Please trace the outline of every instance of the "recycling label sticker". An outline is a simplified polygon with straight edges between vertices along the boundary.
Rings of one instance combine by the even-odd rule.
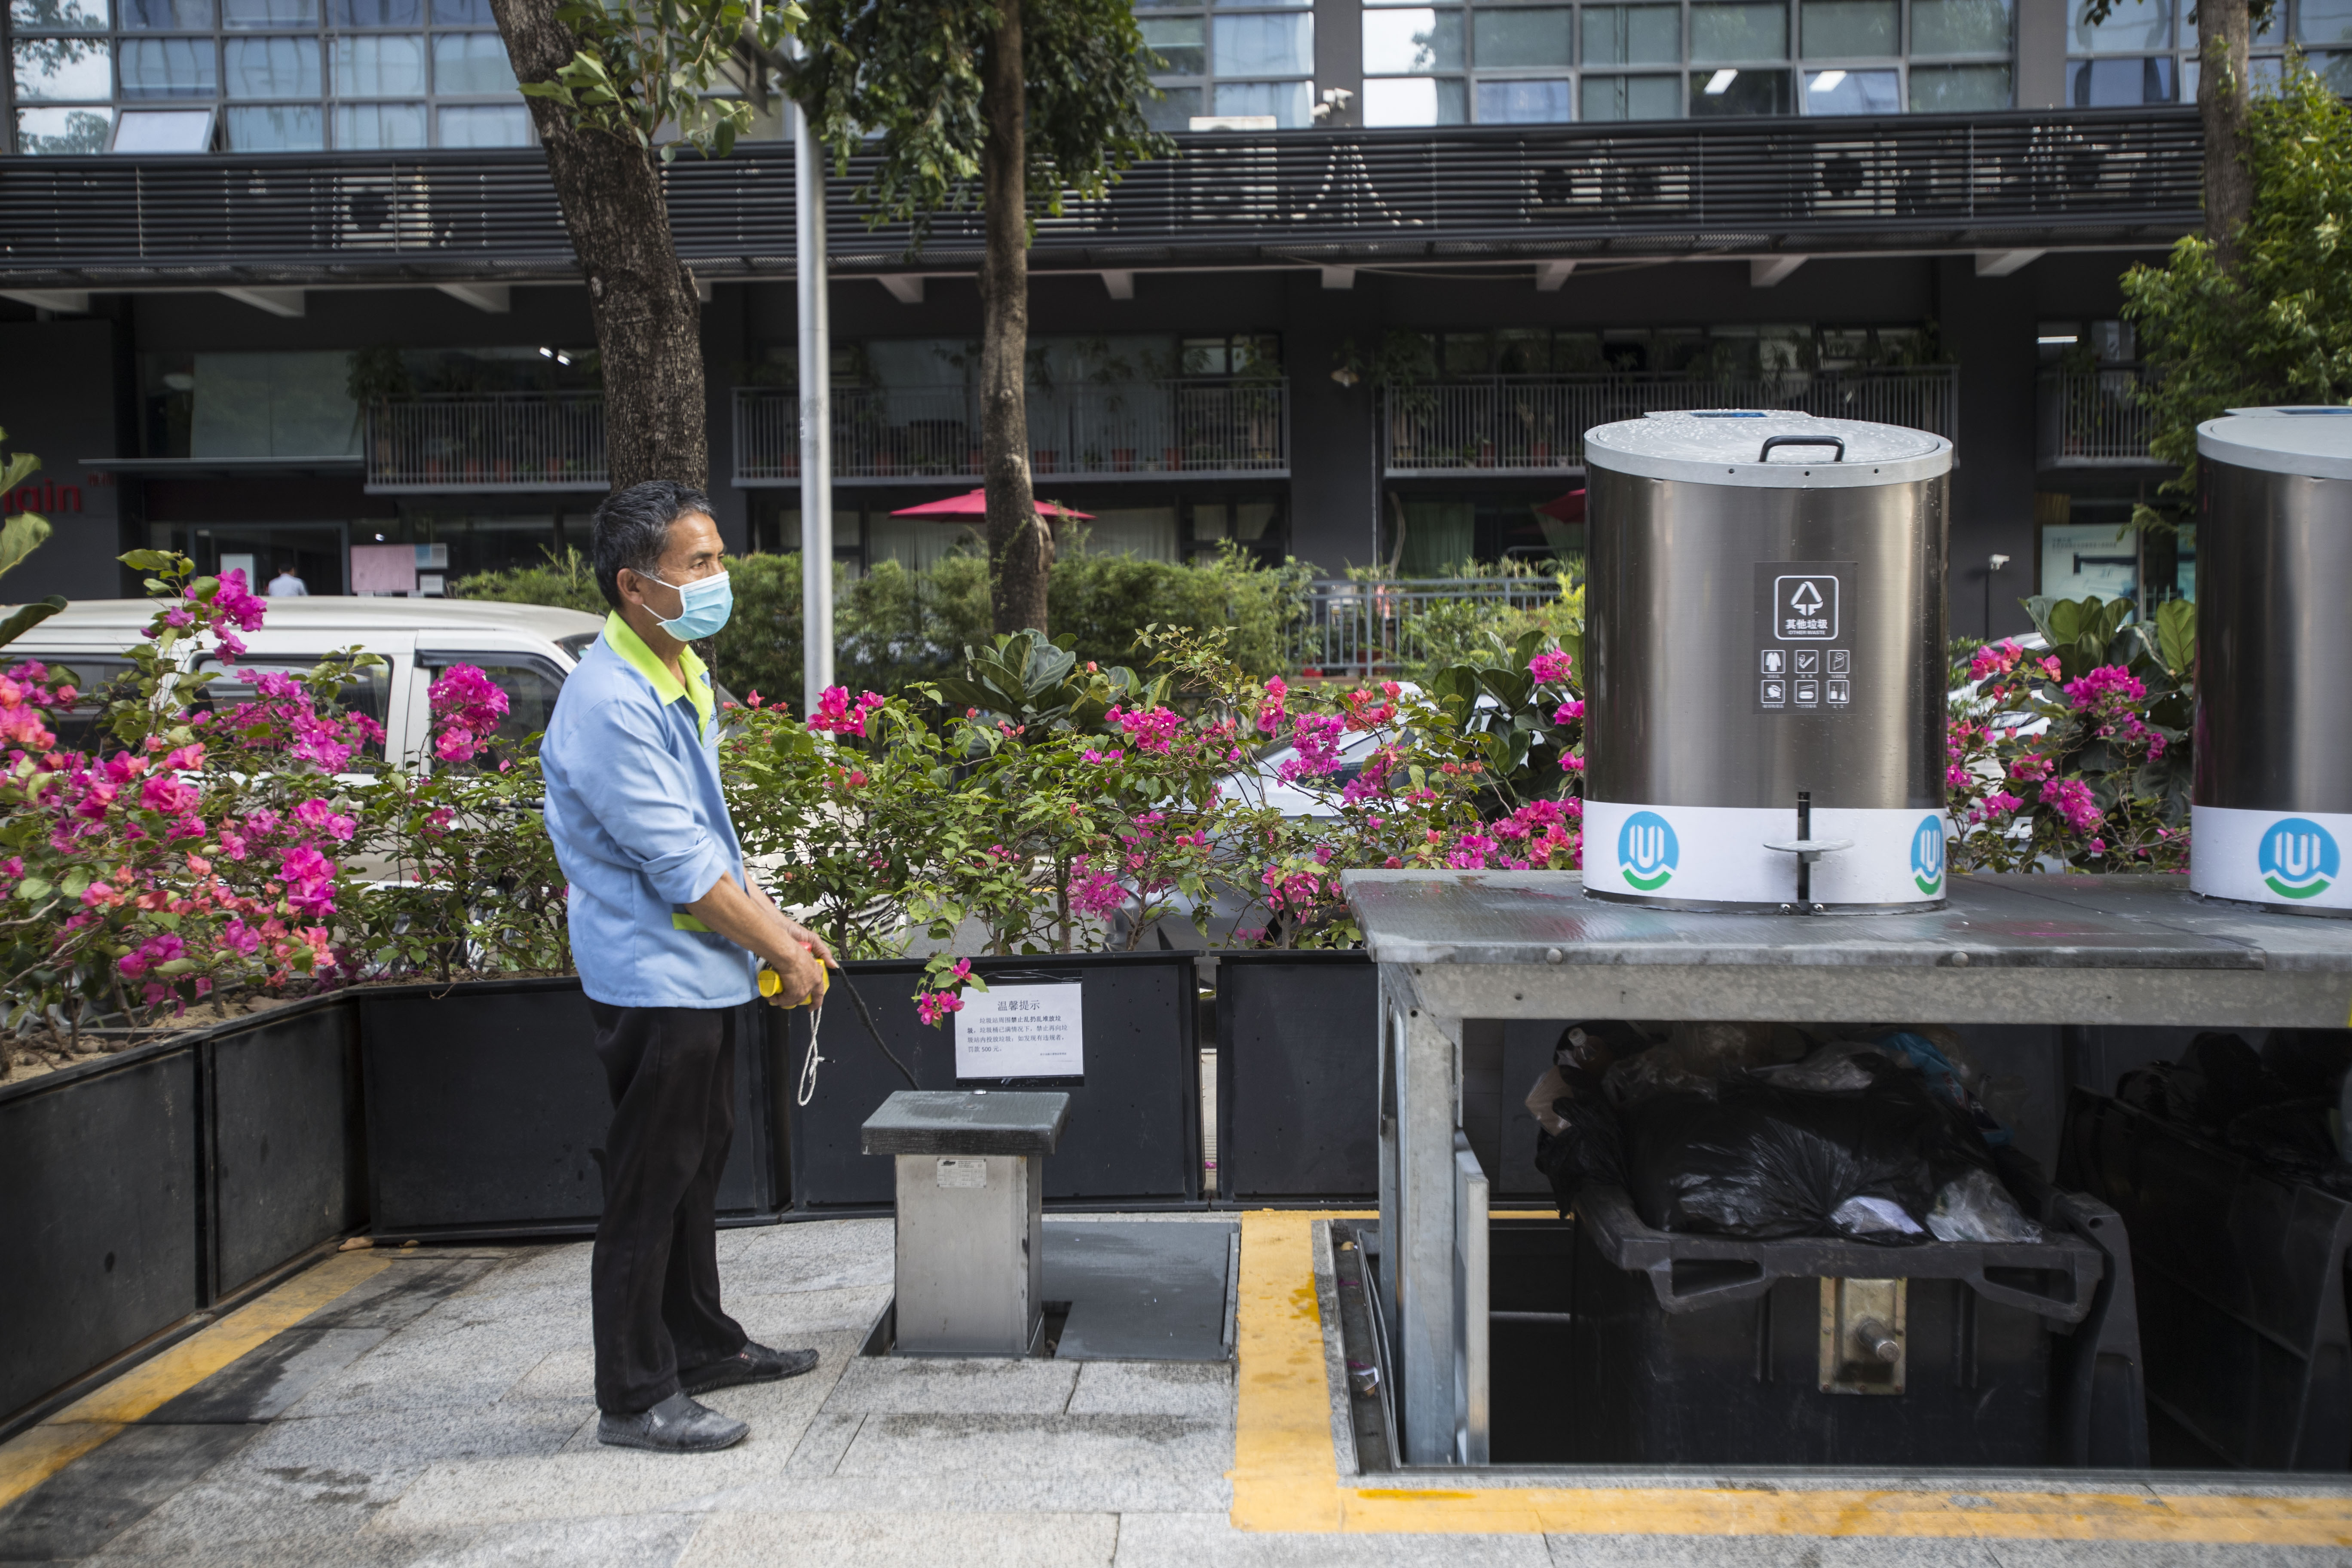
[[[1847,626],[1852,608],[1846,589],[1855,574],[1853,562],[1771,562],[1755,565],[1758,614],[1755,664],[1746,676],[1756,694],[1754,707],[1763,712],[1838,711],[1852,706],[1858,679],[1864,677],[1847,643]]]

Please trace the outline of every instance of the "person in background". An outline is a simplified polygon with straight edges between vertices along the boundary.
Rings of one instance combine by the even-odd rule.
[[[764,960],[782,982],[774,1004],[793,1006],[821,992],[832,955],[822,940],[784,916],[749,872],[722,795],[718,763],[722,729],[708,669],[688,644],[715,635],[730,617],[732,594],[708,497],[683,483],[653,479],[608,496],[593,515],[592,552],[597,581],[613,614],[562,686],[542,742],[545,826],[567,879],[569,931],[614,1111],[602,1160],[604,1202],[590,1268],[600,1442],[670,1452],[712,1451],[741,1440],[748,1426],[697,1402],[695,1394],[802,1374],[818,1364],[814,1350],[765,1348],[721,1310],[715,1233],[716,1196],[733,1128],[737,1029]]]
[[[293,563],[282,563],[278,574],[268,583],[266,595],[270,597],[286,596],[308,596],[307,584],[297,573]]]

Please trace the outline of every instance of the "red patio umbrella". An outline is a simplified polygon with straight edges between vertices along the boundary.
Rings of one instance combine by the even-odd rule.
[[[983,488],[965,494],[892,511],[891,516],[949,520],[977,519],[986,515],[986,494]],[[1036,502],[1039,515],[1064,520],[1093,521],[1092,515],[1062,507],[1058,503],[1048,500]]]
[[[1580,522],[1586,519],[1586,491],[1580,488],[1534,509],[1544,516],[1564,522]]]

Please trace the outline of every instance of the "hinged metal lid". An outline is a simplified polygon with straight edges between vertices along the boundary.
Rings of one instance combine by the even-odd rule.
[[[2352,479],[2352,407],[2335,405],[2287,405],[2230,410],[2227,416],[2203,422],[2198,428],[2199,456],[2237,467],[2286,475],[2336,479]]]
[[[1922,430],[1870,422],[1824,418],[1790,411],[1702,410],[1656,413],[1590,429],[1584,437],[1587,465],[1644,478],[1757,488],[1853,488],[1908,483],[1945,474],[1953,466],[1952,442]]]

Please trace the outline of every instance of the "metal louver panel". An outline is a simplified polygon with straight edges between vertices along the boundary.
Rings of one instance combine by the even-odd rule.
[[[1185,136],[1179,155],[1135,168],[1103,199],[1039,221],[1032,263],[1042,270],[1192,262],[1643,254],[2164,242],[2198,224],[2201,137],[2196,110],[2186,108],[1906,117]],[[0,277],[16,287],[565,277],[575,265],[541,153],[0,159]],[[664,173],[679,250],[705,279],[789,271],[793,248],[790,147],[755,143],[719,162],[679,161]],[[904,268],[910,237],[904,226],[869,227],[852,198],[865,171],[858,160],[827,188],[834,266],[845,271]],[[920,258],[929,268],[970,267],[982,246],[978,214],[961,212],[933,223]]]

